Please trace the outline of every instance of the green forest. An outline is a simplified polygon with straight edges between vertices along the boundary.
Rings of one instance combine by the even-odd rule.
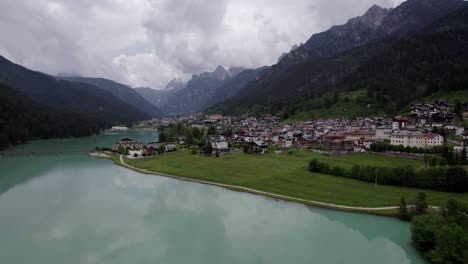
[[[5,149],[12,145],[23,143],[32,139],[37,139],[58,138],[87,136],[99,133],[100,128],[104,127],[103,123],[93,119],[83,117],[78,114],[61,112],[42,105],[35,102],[18,92],[0,83],[0,149]]]

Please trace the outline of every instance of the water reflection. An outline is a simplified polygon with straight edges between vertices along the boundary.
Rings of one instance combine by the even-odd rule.
[[[0,179],[0,258],[4,263],[238,263],[424,263],[409,245],[408,225],[393,219],[318,209],[292,203],[280,202],[254,195],[239,193],[215,187],[140,174],[115,166],[111,162],[82,156],[64,157],[58,158],[45,157],[30,159],[27,166],[5,166],[1,163],[2,173]],[[10,159],[10,163],[25,161]]]

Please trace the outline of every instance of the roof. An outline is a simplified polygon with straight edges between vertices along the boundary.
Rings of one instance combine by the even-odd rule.
[[[145,147],[148,148],[152,148],[150,147],[157,149],[158,147],[159,146],[155,143],[148,143],[150,144],[146,144]]]

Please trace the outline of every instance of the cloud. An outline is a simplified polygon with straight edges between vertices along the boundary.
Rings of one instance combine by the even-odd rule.
[[[51,74],[73,73],[85,76],[98,76],[112,79],[135,86],[146,86],[160,88],[173,78],[188,78],[193,74],[214,69],[217,65],[255,67],[273,64],[282,52],[289,50],[292,45],[304,42],[314,33],[324,30],[335,24],[342,24],[350,18],[363,14],[373,3],[388,7],[395,6],[401,0],[297,0],[292,3],[288,0],[106,0],[99,1],[85,0],[38,1],[34,0],[2,0],[0,4],[0,33],[2,37],[0,44],[0,53],[18,64]]]

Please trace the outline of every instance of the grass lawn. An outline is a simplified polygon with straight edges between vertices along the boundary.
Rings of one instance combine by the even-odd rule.
[[[324,107],[321,102],[322,99],[313,99],[304,101],[299,103],[297,112],[286,121],[289,122],[309,120],[321,118],[332,118],[347,117],[351,118],[355,117],[364,116],[381,115],[386,114],[380,109],[378,109],[376,104],[372,103],[367,104],[365,103],[358,103],[356,99],[361,98],[365,100],[370,100],[367,96],[367,90],[356,90],[358,91],[346,92],[340,92],[338,101],[328,107]],[[331,98],[333,95],[327,95]]]
[[[189,150],[170,153],[166,155],[145,159],[133,160],[125,159],[126,163],[139,168],[161,173],[195,179],[241,186],[274,193],[305,199],[344,205],[373,207],[396,205],[402,195],[411,200],[422,190],[406,188],[371,184],[350,179],[308,172],[307,168],[308,163],[313,157],[333,165],[337,165],[350,168],[353,164],[385,166],[396,166],[409,165],[417,167],[422,165],[421,161],[390,157],[373,154],[353,154],[339,157],[329,156],[297,150],[291,155],[286,153],[281,155],[271,154],[260,156],[249,155],[242,153],[238,153],[218,158],[190,154]],[[468,202],[468,194],[457,194],[425,190],[431,205],[442,205],[450,198],[454,198]]]

